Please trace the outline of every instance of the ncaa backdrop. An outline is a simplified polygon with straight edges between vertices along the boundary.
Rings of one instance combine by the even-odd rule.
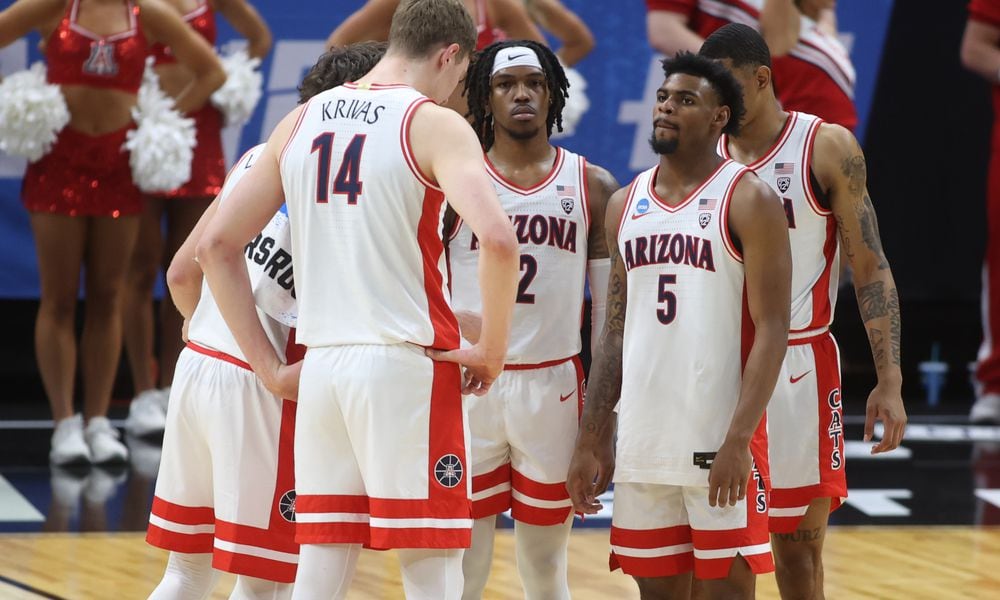
[[[563,139],[558,143],[611,170],[623,184],[655,161],[646,141],[651,131],[651,111],[656,89],[662,81],[662,73],[645,37],[645,6],[643,0],[620,2],[564,0],[565,4],[577,12],[590,26],[598,43],[592,55],[576,66],[587,80],[591,107],[573,137]],[[275,124],[296,104],[298,83],[322,51],[325,38],[345,16],[362,4],[362,0],[297,0],[288,3],[275,0],[252,0],[274,33],[274,49],[262,64],[265,93],[252,119],[244,126],[225,131],[225,145],[228,161],[235,161],[242,151],[264,140]],[[0,155],[0,254],[3,258],[0,274],[0,298],[38,298],[35,254],[27,216],[18,199],[25,162]],[[839,24],[857,70],[858,136],[863,139],[893,0],[841,0],[838,4]],[[36,36],[19,41],[0,51],[0,73],[7,74],[20,70],[41,59]],[[224,51],[238,39],[234,31],[220,19],[219,42]]]

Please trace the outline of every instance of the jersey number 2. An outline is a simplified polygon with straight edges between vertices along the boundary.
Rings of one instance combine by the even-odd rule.
[[[363,183],[359,178],[360,161],[366,139],[366,134],[356,134],[346,147],[341,164],[333,183],[332,193],[346,195],[348,205],[355,205],[362,192]],[[327,203],[331,189],[329,181],[330,178],[334,133],[326,132],[316,137],[312,144],[312,153],[319,152],[316,197],[316,203]]]
[[[537,274],[538,268],[536,258],[530,255],[524,254],[520,256],[520,269],[523,273],[518,286],[518,290],[516,298],[516,303],[527,304],[534,304],[535,300],[535,294],[526,292]]]

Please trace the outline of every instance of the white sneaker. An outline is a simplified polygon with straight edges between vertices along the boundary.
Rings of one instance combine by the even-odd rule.
[[[120,432],[114,428],[106,417],[94,417],[89,420],[84,432],[84,436],[90,448],[91,462],[96,464],[112,462],[125,462],[128,457],[128,451],[126,447],[120,440]]]
[[[91,459],[90,450],[84,438],[83,421],[79,413],[58,422],[55,427],[52,438],[50,454],[50,462],[56,465],[64,465],[80,463],[88,463]]]
[[[970,422],[977,424],[1000,424],[1000,394],[991,393],[980,396],[973,405],[969,417]]]
[[[95,467],[90,472],[82,491],[82,496],[87,503],[101,505],[105,504],[118,490],[120,486],[127,478],[127,473],[124,467],[117,467],[117,471],[109,471],[100,467]]]
[[[140,437],[162,433],[165,429],[166,419],[165,401],[159,397],[163,394],[162,390],[151,389],[143,392],[134,398],[130,404],[128,417],[125,422],[126,431],[133,436]]]

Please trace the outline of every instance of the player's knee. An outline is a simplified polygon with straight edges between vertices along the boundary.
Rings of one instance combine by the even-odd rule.
[[[40,300],[38,316],[51,324],[59,326],[70,326],[74,323],[77,300],[75,295],[62,294],[56,295],[43,295]]]
[[[821,546],[806,542],[775,544],[774,556],[775,560],[776,574],[782,594],[783,600],[812,600],[815,596],[817,586],[822,580]]]
[[[124,295],[123,286],[109,283],[105,285],[96,286],[87,290],[85,301],[85,313],[87,318],[107,319],[116,318],[121,312],[124,302]]]
[[[639,589],[641,600],[678,600],[682,599],[686,600],[690,593],[690,584],[681,585],[677,577],[658,577],[654,578],[634,577]]]

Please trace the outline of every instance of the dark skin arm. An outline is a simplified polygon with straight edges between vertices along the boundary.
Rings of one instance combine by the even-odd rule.
[[[786,351],[790,317],[791,274],[792,262],[787,229],[787,220],[779,200],[771,189],[754,175],[746,173],[736,186],[729,211],[729,227],[742,246],[747,301],[754,328],[754,340],[744,368],[738,402],[723,444],[718,451],[709,473],[709,505],[714,506],[734,505],[745,496],[752,463],[749,445],[771,397]]]
[[[588,236],[588,260],[609,258],[608,242],[605,230],[605,221],[607,206],[612,195],[621,187],[613,175],[605,169],[596,165],[588,163],[586,167],[587,181],[589,192],[590,216],[591,221]]]
[[[594,515],[602,507],[596,498],[606,490],[612,478],[614,467],[614,438],[617,422],[613,410],[619,399],[622,382],[622,368],[623,339],[627,298],[626,271],[618,250],[618,225],[627,199],[628,189],[622,188],[613,194],[608,201],[604,225],[611,262],[611,269],[607,301],[607,316],[600,340],[596,346],[585,401],[575,448],[567,476],[567,488],[575,511]]]
[[[866,168],[865,157],[852,133],[838,125],[824,124],[816,136],[813,168],[822,186],[829,191],[832,209],[837,222],[841,248],[850,262],[859,309],[867,332],[879,381],[868,397],[864,441],[872,440],[875,422],[881,420],[885,427],[883,438],[872,450],[872,454],[890,451],[896,448],[902,440],[907,419],[901,395],[902,376],[900,367],[901,323],[898,291],[881,242],[876,214],[866,186]]]

